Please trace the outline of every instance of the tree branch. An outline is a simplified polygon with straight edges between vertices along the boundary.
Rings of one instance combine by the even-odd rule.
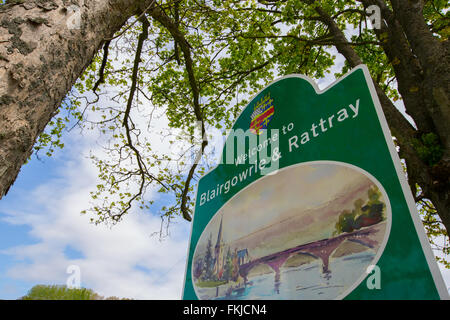
[[[134,21],[124,29],[118,34],[112,37],[104,39],[106,40],[104,41],[110,41],[120,37],[121,36],[128,30],[137,22],[141,20],[142,17],[144,17],[146,12],[154,5],[155,1],[156,0],[152,0],[154,1],[151,1],[147,8],[146,8],[143,10],[142,11],[135,21]]]
[[[135,56],[133,69],[131,78],[132,82],[126,109],[123,121],[123,126],[127,126],[127,122],[130,113],[134,95],[136,90],[138,73],[139,65],[141,58],[142,50],[144,42],[148,37],[148,29],[150,25],[148,20],[145,15],[140,18],[143,28],[143,32],[139,35],[137,47]]]
[[[410,186],[414,195],[415,181],[421,183],[425,182],[425,185],[432,180],[427,170],[421,170],[425,165],[419,157],[413,147],[411,142],[415,135],[415,130],[394,105],[386,95],[382,88],[374,80],[374,85],[390,128],[393,134],[397,139],[398,144],[400,147],[400,155],[404,158],[407,163],[408,174]],[[337,50],[343,55],[352,67],[355,67],[363,62],[353,48],[348,44],[344,34],[337,25],[333,19],[321,8],[318,5],[315,9],[323,19],[323,21],[330,29],[334,37],[337,41],[336,46]]]
[[[448,43],[441,42],[433,36],[429,26],[426,23],[423,14],[423,4],[421,0],[391,0],[394,15],[402,26],[412,50],[417,57],[424,71],[424,78],[423,85],[425,93],[425,106],[430,114],[436,129],[435,132],[439,137],[444,147],[443,165],[450,168],[450,97],[448,87],[450,80],[450,63],[449,58],[450,50]]]
[[[186,70],[188,74],[189,82],[193,98],[193,110],[197,121],[201,126],[202,143],[195,160],[188,174],[181,198],[181,211],[184,219],[191,221],[192,219],[189,213],[189,209],[187,204],[188,200],[187,196],[189,191],[190,184],[198,164],[204,152],[207,142],[203,116],[199,100],[200,91],[195,76],[193,62],[191,55],[191,47],[181,31],[179,29],[176,23],[163,11],[155,7],[150,11],[150,15],[167,29],[178,44],[183,54]]]
[[[93,91],[95,94],[98,87],[101,83],[104,83],[104,72],[108,58],[109,44],[110,46],[111,40],[106,40],[103,48],[104,52],[101,66],[99,70],[99,78],[95,84],[93,88]]]
[[[139,64],[140,64],[143,45],[148,36],[148,29],[150,24],[145,15],[141,15],[139,19],[141,21],[143,29],[141,34],[139,36],[134,61],[131,80],[132,82],[123,119],[122,124],[125,129],[127,143],[126,144],[134,153],[139,169],[138,174],[141,176],[141,180],[138,192],[133,195],[127,202],[126,206],[118,214],[114,214],[111,218],[117,222],[131,207],[132,202],[143,194],[147,174],[152,180],[156,180],[154,176],[149,175],[144,162],[138,150],[134,145],[132,140],[129,119],[132,104],[137,85]],[[159,182],[164,186],[164,185],[160,180]]]
[[[360,0],[366,7],[374,4],[380,7],[384,19],[381,24],[381,28],[374,30],[386,55],[391,62],[393,68],[397,79],[398,86],[398,90],[404,101],[406,111],[414,120],[419,130],[425,132],[433,132],[435,129],[431,118],[425,105],[423,87],[423,71],[417,58],[413,54],[402,27],[394,16],[392,12],[383,1],[377,0]]]

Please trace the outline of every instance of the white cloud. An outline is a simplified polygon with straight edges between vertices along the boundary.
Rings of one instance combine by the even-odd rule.
[[[104,296],[115,296],[139,299],[177,299],[181,297],[190,225],[178,218],[170,227],[171,236],[161,241],[158,236],[150,236],[155,232],[160,230],[161,218],[148,212],[136,211],[126,216],[122,222],[111,228],[104,225],[94,225],[89,223],[89,217],[79,213],[90,206],[89,192],[95,189],[97,172],[95,166],[84,155],[82,146],[76,145],[72,148],[65,149],[73,156],[58,172],[57,177],[46,181],[34,190],[23,194],[21,204],[8,209],[2,220],[12,224],[28,225],[31,229],[30,235],[38,241],[34,244],[13,247],[3,251],[17,260],[17,264],[8,270],[9,277],[36,283],[65,284],[69,275],[66,271],[69,265],[79,265],[81,272],[81,285],[91,289]],[[65,253],[67,246],[80,253],[80,257],[71,260]]]

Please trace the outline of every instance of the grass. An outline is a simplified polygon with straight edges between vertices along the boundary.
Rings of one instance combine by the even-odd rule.
[[[203,288],[207,288],[216,287],[223,284],[226,284],[227,282],[226,280],[222,280],[220,281],[200,281],[196,283],[197,286]]]

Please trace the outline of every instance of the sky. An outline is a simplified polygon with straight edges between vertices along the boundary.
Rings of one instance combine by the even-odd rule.
[[[22,169],[17,180],[9,192],[0,202],[0,299],[15,299],[25,295],[30,288],[37,284],[66,284],[71,274],[67,273],[69,266],[79,266],[81,287],[89,288],[103,296],[114,296],[138,299],[180,299],[184,276],[187,247],[191,225],[181,218],[172,220],[170,230],[170,236],[162,239],[153,233],[160,231],[161,221],[156,212],[135,210],[116,226],[94,225],[89,222],[89,216],[80,214],[82,210],[89,208],[90,204],[89,192],[94,190],[97,183],[97,169],[88,157],[93,144],[93,139],[73,134],[65,138],[66,148],[58,151],[50,158],[43,157],[41,161],[34,157]],[[164,201],[155,194],[151,194],[158,201]]]

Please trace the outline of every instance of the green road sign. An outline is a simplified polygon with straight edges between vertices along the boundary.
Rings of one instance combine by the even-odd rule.
[[[447,299],[448,294],[423,229],[368,70],[365,66],[358,66],[330,87],[321,92],[313,81],[303,76],[293,75],[281,78],[263,89],[242,112],[227,138],[220,164],[201,179],[198,185],[183,295],[184,299]]]

